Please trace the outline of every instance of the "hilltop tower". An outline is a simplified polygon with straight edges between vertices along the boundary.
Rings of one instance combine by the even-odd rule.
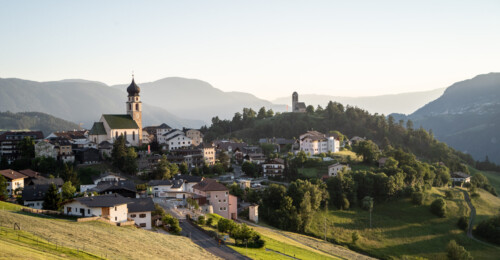
[[[128,95],[128,101],[126,102],[127,110],[127,114],[131,116],[132,118],[137,124],[139,128],[138,131],[139,145],[143,144],[142,143],[142,103],[140,100],[140,95],[139,97],[140,90],[139,86],[137,86],[133,78],[131,83],[127,89]]]
[[[292,97],[292,112],[296,112],[296,109],[298,101],[298,94],[297,92],[293,92]]]

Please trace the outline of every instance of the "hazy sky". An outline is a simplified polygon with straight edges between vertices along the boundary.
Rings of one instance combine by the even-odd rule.
[[[303,1],[255,1],[67,1],[0,1],[0,78],[14,77],[39,81],[79,78],[99,81],[109,84],[128,83],[133,69],[138,83],[173,76],[201,79],[224,91],[245,91],[267,99],[289,95],[293,92],[351,96],[363,96],[426,90],[444,87],[479,74],[500,71],[500,1]]]

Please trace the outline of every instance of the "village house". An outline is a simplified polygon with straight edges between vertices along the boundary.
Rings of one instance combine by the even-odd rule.
[[[243,157],[243,162],[248,161],[257,164],[261,164],[265,162],[266,160],[266,158],[264,154],[260,153],[257,153],[253,154],[248,154]]]
[[[336,163],[332,165],[329,165],[328,168],[328,176],[330,177],[334,176],[333,177],[337,176],[338,173],[345,169],[350,170],[352,169],[348,166],[350,165],[339,164],[341,163]]]
[[[58,192],[60,192],[62,191],[62,187],[64,183],[63,179],[58,177],[54,178],[48,178],[41,176],[40,176],[36,178],[33,178],[29,184],[24,186],[30,186],[49,185],[53,184],[58,188]]]
[[[135,198],[137,197],[137,191],[136,186],[134,182],[129,180],[121,180],[119,181],[102,181],[98,182],[96,186],[93,188],[86,190],[89,192],[96,192],[101,195],[108,194],[112,194],[117,193],[124,197]]]
[[[140,90],[133,78],[131,83],[127,89],[128,95],[128,100],[126,103],[126,114],[103,114],[98,122],[95,122],[88,134],[89,141],[99,144],[105,141],[112,143],[120,136],[124,136],[126,142],[133,146],[138,146],[142,144],[142,103],[139,96]]]
[[[151,213],[155,210],[154,201],[150,198],[134,198],[136,199],[131,199],[129,204],[127,204],[128,212],[128,218],[134,221],[136,226],[140,227],[147,230],[151,229],[151,222],[152,224]]]
[[[203,181],[193,186],[193,190],[196,198],[197,197],[199,202],[205,201],[209,205],[213,206],[213,212],[225,218],[230,219],[237,219],[237,197],[229,194],[229,189],[224,185],[220,183],[213,179],[204,179]]]
[[[96,187],[98,183],[100,183],[102,181],[115,182],[128,180],[118,174],[106,172],[107,173],[102,173],[101,175],[92,177],[93,183],[93,184],[84,185],[80,185],[80,191],[83,192]]]
[[[16,190],[22,190],[24,187],[24,179],[28,177],[27,176],[19,172],[9,169],[5,169],[7,170],[0,170],[0,174],[4,176],[7,182],[7,193],[9,197],[12,197],[17,194],[15,194]]]
[[[192,145],[194,146],[198,146],[203,143],[203,135],[199,130],[193,129],[184,129],[184,132],[186,136],[192,140]]]
[[[339,152],[340,147],[339,140],[332,136],[328,136],[322,133],[315,131],[308,131],[308,132],[300,136],[299,140],[300,142],[300,150],[310,154],[314,155],[322,153],[334,152]]]
[[[25,186],[23,191],[23,195],[22,197],[24,206],[37,209],[42,209],[45,196],[51,185],[45,184],[42,185],[35,185]]]
[[[85,217],[91,217],[95,216],[102,217],[111,221],[111,222],[118,223],[126,222],[128,219],[128,211],[127,204],[130,203],[130,199],[115,193],[115,194],[104,195],[98,196],[80,197],[72,199],[63,203],[64,207],[64,214],[72,216]]]
[[[57,160],[58,152],[55,147],[57,147],[55,145],[48,140],[41,140],[36,143],[34,147],[35,149],[35,157],[40,157],[53,158]]]
[[[177,174],[172,178],[175,180],[180,180],[184,182],[184,191],[186,192],[193,193],[193,186],[199,183],[204,180],[204,177],[200,176],[187,175],[183,174]]]
[[[157,128],[157,132],[162,132],[163,134],[157,136],[157,140],[160,145],[164,145],[163,144],[167,145],[169,144],[168,141],[171,137],[176,136],[185,136],[184,132],[180,130],[176,129],[168,129],[168,131],[162,131],[166,129],[163,129],[159,128],[158,130]]]
[[[277,159],[272,159],[262,164],[263,174],[264,177],[271,176],[271,177],[282,176],[284,172],[285,167],[283,159],[275,158]]]
[[[164,123],[159,126],[155,127],[155,131],[156,139],[160,144],[160,137],[166,134],[172,130],[174,129],[168,125]]]
[[[450,174],[452,182],[461,182],[468,183],[470,182],[471,176],[465,173],[461,172],[454,172]]]
[[[31,184],[33,180],[33,179],[40,178],[42,177],[40,173],[38,172],[36,172],[30,169],[26,169],[18,171],[27,177],[27,178],[24,179],[24,186],[27,186]]]
[[[171,198],[184,199],[191,196],[191,194],[185,190],[184,184],[184,180],[152,180],[148,182],[148,185],[151,189],[151,191],[155,197]]]

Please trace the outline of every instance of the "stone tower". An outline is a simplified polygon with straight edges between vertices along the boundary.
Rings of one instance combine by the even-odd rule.
[[[142,103],[140,100],[139,92],[140,94],[140,89],[136,84],[133,78],[131,83],[127,89],[128,95],[128,101],[126,102],[127,110],[127,114],[131,116],[133,120],[137,123],[139,129],[138,130],[138,135],[137,137],[139,141],[139,145],[142,145]]]
[[[292,112],[297,112],[298,110],[298,105],[297,107],[298,101],[298,94],[297,92],[293,92],[292,97]]]

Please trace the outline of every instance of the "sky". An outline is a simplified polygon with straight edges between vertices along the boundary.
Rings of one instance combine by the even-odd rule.
[[[176,76],[203,80],[224,91],[237,91],[248,92],[269,100],[289,95],[294,91],[304,94],[321,94],[339,96],[368,96],[430,90],[449,86],[455,82],[490,72],[500,72],[500,1],[314,1],[272,0],[224,1],[29,1],[14,1],[0,0],[0,77],[47,81],[78,78],[103,82],[109,85],[129,83],[133,72],[138,83]]]

